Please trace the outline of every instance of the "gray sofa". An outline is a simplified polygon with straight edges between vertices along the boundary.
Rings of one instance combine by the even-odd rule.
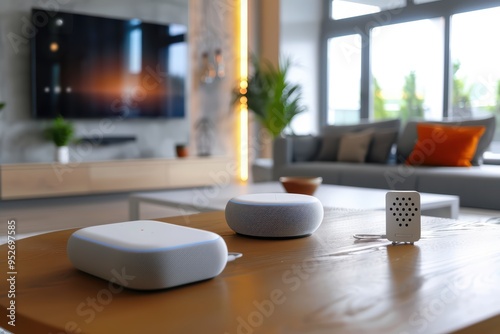
[[[366,123],[350,126],[330,126],[323,128],[321,136],[292,136],[276,139],[273,148],[273,179],[277,180],[281,176],[323,176],[323,183],[393,190],[415,190],[421,192],[456,195],[460,197],[461,206],[486,209],[500,210],[500,166],[482,164],[481,157],[493,138],[496,122],[494,117],[471,120],[451,123],[457,125],[483,125],[486,129],[478,144],[476,153],[472,161],[473,167],[443,167],[406,165],[404,161],[408,158],[417,138],[416,126],[419,121],[409,121],[403,130],[399,132],[399,121],[395,120],[373,123]],[[339,161],[324,153],[329,149],[339,158],[339,139],[349,133],[361,133],[368,130],[383,134],[387,139],[392,130],[396,130],[396,135],[387,152],[386,161],[381,161],[383,154],[379,153],[379,162],[359,162]],[[376,137],[372,136],[371,145],[373,145]],[[335,137],[338,142],[335,147]],[[369,150],[376,150],[373,146]]]

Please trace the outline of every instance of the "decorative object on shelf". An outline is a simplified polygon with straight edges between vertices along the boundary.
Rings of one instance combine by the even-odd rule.
[[[69,147],[67,146],[58,146],[60,147],[56,147],[56,161],[60,163],[65,164],[69,163]]]
[[[5,102],[0,102],[0,112],[5,106]]]
[[[196,139],[198,156],[210,156],[212,152],[213,141],[214,135],[214,123],[207,117],[202,117],[196,124]]]
[[[217,78],[221,79],[225,77],[225,66],[223,58],[221,49],[216,49],[215,54],[215,70]]]
[[[245,99],[249,109],[253,111],[262,125],[274,138],[282,134],[296,115],[308,109],[301,103],[302,97],[302,85],[290,82],[287,78],[288,72],[293,62],[288,58],[284,58],[280,63],[278,67],[266,60],[259,60],[255,55],[252,59],[254,70],[254,74],[248,78],[248,86],[246,89],[238,87],[233,90],[233,103],[239,103],[241,99]]]
[[[178,144],[175,146],[176,152],[177,157],[182,158],[187,157],[188,155],[188,149],[187,145],[183,144]]]
[[[201,74],[201,82],[207,84],[212,83],[215,79],[216,74],[215,69],[209,58],[208,52],[204,52],[202,55]]]
[[[69,150],[68,146],[73,138],[74,132],[74,126],[70,122],[66,121],[63,117],[59,115],[52,121],[51,125],[47,128],[45,133],[48,139],[53,141],[56,147],[56,161],[62,163],[69,163]]]
[[[213,59],[211,59],[209,52],[202,52],[201,73],[201,79],[200,77],[202,83],[209,84],[215,81],[215,80],[224,78],[225,74],[225,67],[224,63],[221,49],[217,48],[214,53]]]

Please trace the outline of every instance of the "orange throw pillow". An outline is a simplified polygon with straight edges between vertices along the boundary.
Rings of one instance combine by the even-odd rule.
[[[406,162],[406,163],[412,165],[443,166],[455,166],[470,167],[472,158],[473,158],[480,138],[486,130],[484,126],[457,126],[430,124],[421,123],[417,125],[418,140]]]

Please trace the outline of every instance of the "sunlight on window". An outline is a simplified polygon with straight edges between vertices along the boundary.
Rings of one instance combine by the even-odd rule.
[[[452,99],[452,110],[451,115],[456,117],[469,116],[481,117],[496,114],[498,123],[495,140],[500,140],[500,91],[500,67],[498,66],[500,58],[500,45],[498,41],[498,33],[500,29],[500,22],[498,18],[500,14],[500,7],[459,14],[452,16],[451,43],[451,50],[454,69]],[[496,147],[496,151],[500,152],[500,147]]]
[[[372,91],[374,100],[372,114],[372,118],[379,119],[399,117],[404,120],[415,118],[438,119],[442,117],[443,93],[444,43],[444,19],[437,19],[416,21],[374,28],[372,35]]]
[[[360,117],[360,90],[361,68],[361,35],[350,35],[348,36],[339,37],[329,39],[328,44],[328,105],[327,124],[345,124],[358,122]]]
[[[453,62],[457,68],[454,82],[457,86],[454,90],[454,107],[468,108],[474,114],[483,114],[495,111],[498,112],[497,107],[500,97],[497,90],[500,86],[500,69],[498,65],[500,57],[500,45],[497,40],[500,29],[500,22],[498,18],[500,14],[500,8],[490,9],[454,15],[452,19],[451,49]]]

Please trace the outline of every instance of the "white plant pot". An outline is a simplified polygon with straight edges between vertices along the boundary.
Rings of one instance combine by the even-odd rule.
[[[67,146],[56,147],[56,161],[64,164],[69,163],[69,147]]]

